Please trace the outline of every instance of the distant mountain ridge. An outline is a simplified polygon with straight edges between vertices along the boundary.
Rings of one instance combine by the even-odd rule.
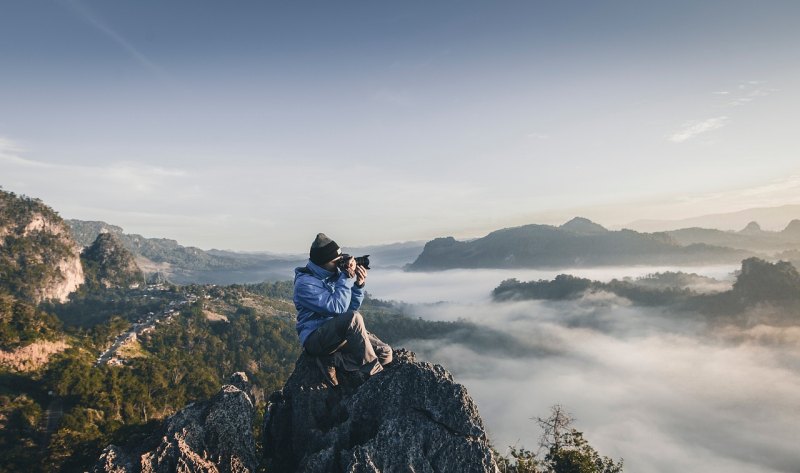
[[[647,219],[636,220],[623,226],[642,232],[655,232],[668,231],[686,228],[698,227],[725,230],[741,229],[749,222],[756,221],[766,228],[775,229],[780,228],[788,221],[795,219],[800,219],[800,204],[791,204],[782,206],[754,208],[746,209],[734,212],[709,214],[690,218],[671,220]]]
[[[774,253],[784,251],[800,249],[800,220],[796,219],[788,223],[782,231],[764,231],[757,221],[750,222],[740,231],[725,231],[713,229],[693,227],[663,232],[658,232],[672,238],[680,245],[703,244],[721,246],[748,251]]]
[[[438,238],[427,243],[417,260],[407,267],[413,271],[438,270],[457,268],[503,268],[589,266],[632,264],[702,264],[738,262],[752,254],[748,251],[714,246],[702,243],[683,246],[667,233],[646,234],[628,230],[611,231],[587,219],[578,217],[560,226],[542,225],[535,224],[497,230],[481,238],[466,242],[456,240],[452,237]]]
[[[100,233],[109,233],[115,235],[119,240],[134,256],[139,267],[149,276],[159,274],[178,284],[205,283],[222,284],[260,282],[266,280],[278,280],[290,278],[292,268],[298,264],[297,260],[287,259],[265,254],[240,253],[217,250],[206,251],[199,248],[180,245],[177,241],[164,238],[149,238],[136,234],[128,234],[120,227],[100,221],[85,221],[72,219],[67,221],[76,240],[84,246],[90,246]]]
[[[166,276],[170,281],[180,284],[228,284],[286,280],[292,278],[294,267],[306,264],[307,255],[285,255],[263,252],[239,252],[213,249],[205,251],[199,248],[182,246],[177,241],[164,238],[149,238],[136,234],[127,234],[121,227],[100,221],[73,220],[67,222],[76,241],[84,247],[90,246],[101,233],[113,234],[134,256],[138,265],[149,277],[155,274]],[[343,250],[357,256],[369,254],[374,267],[401,267],[413,261],[421,252],[424,242],[420,241],[396,243],[358,247],[343,246]]]

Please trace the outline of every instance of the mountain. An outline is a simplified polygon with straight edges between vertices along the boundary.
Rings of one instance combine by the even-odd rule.
[[[137,257],[143,258],[148,265],[154,265],[165,264],[169,266],[186,270],[239,269],[257,264],[260,259],[252,257],[244,260],[216,254],[212,254],[196,247],[187,247],[180,245],[177,241],[164,238],[146,238],[137,234],[126,234],[121,227],[98,221],[67,220],[77,241],[84,246],[89,246],[94,242],[98,235],[105,233],[115,235],[125,247]]]
[[[754,221],[747,224],[741,231],[726,231],[704,228],[686,228],[658,233],[668,236],[681,245],[703,244],[715,246],[722,246],[730,248],[755,252],[763,252],[774,254],[779,252],[800,249],[800,220],[793,220],[781,231],[769,231],[763,230],[759,223]]]
[[[58,214],[39,200],[0,190],[0,288],[24,300],[35,303],[48,299],[63,301],[84,282],[84,274],[79,255],[81,250],[72,238],[68,227]]]
[[[60,322],[56,317],[39,308],[41,301],[65,301],[71,293],[84,283],[85,277],[79,254],[79,246],[72,240],[67,226],[58,214],[39,200],[0,190],[0,370],[15,373],[35,372],[47,364],[51,356],[68,348]]]
[[[750,221],[743,229],[739,231],[740,234],[749,235],[759,235],[763,233],[761,226],[755,221]]]
[[[85,249],[81,254],[88,278],[100,286],[107,288],[122,288],[137,287],[146,283],[144,274],[136,263],[132,254],[122,243],[117,235],[112,233],[100,233],[93,244]]]
[[[279,281],[293,278],[293,268],[306,264],[308,254],[279,254],[264,252],[241,252],[213,249],[205,251],[199,248],[182,246],[177,241],[163,238],[148,238],[135,234],[126,234],[121,227],[98,221],[67,220],[76,240],[84,247],[90,246],[101,233],[114,234],[133,255],[137,263],[148,278],[159,275],[177,284],[228,284],[255,283],[265,281]],[[355,256],[370,255],[374,268],[401,267],[413,261],[421,253],[424,241],[406,242],[358,247],[344,247],[343,250]]]
[[[303,261],[298,259],[255,253],[240,253],[216,250],[205,251],[199,248],[180,245],[177,241],[163,238],[147,238],[137,234],[126,234],[121,227],[97,221],[67,220],[72,232],[78,242],[84,246],[90,246],[100,234],[112,234],[132,253],[138,265],[149,277],[157,273],[178,284],[219,284],[252,283],[267,280],[283,280],[291,277],[293,268]]]
[[[559,227],[562,230],[583,235],[588,235],[603,234],[609,232],[606,228],[583,217],[576,217]]]
[[[610,231],[586,219],[576,218],[559,227],[547,225],[529,225],[499,230],[472,241],[458,241],[451,237],[435,239],[427,243],[419,257],[406,269],[419,271],[458,268],[503,268],[591,266],[634,264],[693,264],[730,262],[739,261],[751,254],[745,251],[702,244],[682,246],[667,234],[645,234],[630,230]]]
[[[675,230],[683,228],[697,227],[712,228],[723,230],[734,230],[744,227],[748,222],[757,221],[766,228],[773,229],[781,228],[785,221],[800,218],[800,205],[795,204],[774,207],[752,208],[735,212],[710,214],[685,219],[673,220],[638,220],[625,225],[625,227],[644,232],[651,232]]]
[[[800,239],[800,219],[794,219],[787,225],[781,233],[787,236],[787,237]]]

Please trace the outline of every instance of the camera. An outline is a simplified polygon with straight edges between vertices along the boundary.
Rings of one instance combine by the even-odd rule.
[[[370,265],[369,255],[363,255],[365,256],[354,257],[356,262],[357,266],[361,266],[368,270],[370,269],[369,265]],[[342,254],[340,259],[337,262],[338,267],[343,270],[347,269],[348,262],[350,258],[354,258],[348,254]]]

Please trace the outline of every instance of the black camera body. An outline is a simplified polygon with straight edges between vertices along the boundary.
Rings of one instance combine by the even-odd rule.
[[[370,265],[369,255],[363,255],[365,256],[354,257],[356,262],[357,266],[361,266],[368,270],[370,269],[369,265]],[[348,262],[350,258],[354,258],[348,254],[342,254],[340,259],[337,262],[337,266],[344,271],[347,267]]]

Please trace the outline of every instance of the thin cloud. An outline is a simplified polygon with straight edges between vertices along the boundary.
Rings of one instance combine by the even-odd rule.
[[[111,27],[107,23],[104,19],[87,5],[78,0],[68,0],[63,3],[81,19],[102,33],[124,50],[128,55],[146,69],[163,79],[167,79],[168,75],[164,70],[140,51],[129,41]]]
[[[684,197],[681,203],[685,205],[686,209],[701,206],[727,212],[760,206],[769,207],[800,203],[800,175],[791,175],[784,178],[778,179],[762,184],[720,192],[698,194]]]
[[[745,104],[753,101],[761,97],[765,97],[778,90],[776,89],[763,89],[759,88],[748,92],[745,96],[737,98],[728,104],[732,106],[737,106]]]
[[[680,143],[684,142],[697,136],[723,127],[728,119],[728,116],[721,116],[699,121],[689,122],[684,125],[682,129],[670,136],[669,140],[673,142]]]
[[[26,158],[20,155],[21,148],[12,140],[5,138],[0,138],[0,161],[10,166],[7,174],[27,177],[25,181],[46,176],[40,176],[43,170],[47,172],[49,176],[55,174],[72,182],[81,182],[90,181],[111,183],[116,191],[127,189],[142,193],[151,191],[164,184],[171,179],[186,177],[188,173],[183,170],[126,162],[115,163],[104,166],[76,165],[45,162]]]
[[[8,138],[0,136],[0,155],[9,154],[9,155],[19,153],[25,150],[20,145],[12,140]]]

